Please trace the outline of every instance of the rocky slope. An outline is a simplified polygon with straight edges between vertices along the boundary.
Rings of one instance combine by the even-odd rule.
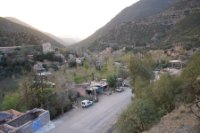
[[[87,46],[93,50],[102,49],[112,46],[115,49],[120,49],[118,48],[126,47],[130,49],[153,48],[167,48],[177,43],[183,43],[183,45],[194,45],[200,42],[199,38],[200,34],[199,29],[198,31],[200,25],[199,21],[200,11],[200,1],[196,0],[189,0],[191,1],[183,0],[175,0],[167,1],[159,3],[158,1],[154,0],[144,1],[146,0],[142,0],[127,9],[129,9],[128,13],[131,13],[130,9],[137,9],[138,5],[142,4],[147,6],[148,4],[149,8],[147,9],[156,9],[156,6],[152,6],[157,2],[157,6],[162,8],[162,10],[153,11],[149,10],[150,13],[148,15],[144,15],[142,11],[146,12],[146,8],[141,8],[141,10],[137,15],[141,17],[135,17],[133,12],[132,20],[124,19],[124,22],[118,21],[116,22],[122,22],[117,24],[117,26],[111,28],[107,28],[107,24],[103,29],[108,29],[103,35],[97,34],[100,36],[96,39],[95,37],[97,33],[96,33],[89,38],[85,40],[87,43],[87,45],[85,45],[84,40],[81,45],[84,46]],[[87,42],[91,37],[94,38],[92,42]],[[117,18],[114,18],[108,25],[114,20]],[[116,17],[118,18],[123,12]],[[164,4],[166,8],[162,7]]]
[[[200,129],[200,123],[198,118],[193,115],[189,107],[187,106],[182,106],[172,112],[168,114],[161,119],[160,123],[154,126],[150,131],[144,132],[145,133],[199,133]]]
[[[119,25],[125,22],[133,21],[137,20],[150,16],[157,14],[163,11],[169,7],[175,0],[141,0],[135,4],[131,5],[131,6],[126,8],[123,10],[109,22],[103,27],[98,30],[92,35],[84,40],[77,44],[77,46],[87,47],[93,44],[97,39],[101,38],[101,36],[109,34],[109,31],[116,27],[119,27]]]

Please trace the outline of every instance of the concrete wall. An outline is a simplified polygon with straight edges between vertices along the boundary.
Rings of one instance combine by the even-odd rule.
[[[50,121],[50,116],[49,111],[45,111],[44,113],[40,114],[38,118],[34,119],[34,120],[27,123],[20,127],[19,128],[16,133],[33,133],[37,131],[45,125]]]

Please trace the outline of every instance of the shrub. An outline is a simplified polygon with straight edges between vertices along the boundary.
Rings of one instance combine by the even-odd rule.
[[[77,84],[82,83],[84,80],[84,78],[78,75],[75,75],[74,78],[74,82]]]
[[[107,81],[109,86],[113,88],[114,87],[116,87],[117,80],[117,76],[115,75],[111,75],[107,77]]]
[[[119,120],[116,125],[117,127],[117,131],[120,133],[138,133],[143,131],[149,128],[152,124],[152,122],[155,122],[159,116],[158,117],[156,109],[153,103],[149,100],[138,99],[134,99],[134,100],[130,106],[129,106],[127,110],[123,112],[124,113],[120,116]]]
[[[200,95],[200,90],[199,88],[200,84],[198,78],[200,75],[200,52],[197,52],[197,53],[193,55],[193,56],[189,62],[187,66],[183,71],[180,77],[183,81],[181,86],[182,90],[182,98],[183,96],[182,101],[183,101],[187,103],[192,102],[194,99],[195,101],[195,95]]]
[[[69,111],[71,108],[72,110],[72,103],[68,96],[68,93],[66,92],[59,92],[61,93],[56,93],[51,96],[49,100],[49,106],[48,104],[47,108],[50,112],[51,119],[52,119],[60,115],[60,114],[64,114],[62,113]]]
[[[90,67],[90,65],[88,61],[86,60],[84,60],[83,64],[83,68],[84,66],[85,70],[88,70]]]
[[[130,73],[132,80],[132,84],[134,87],[136,79],[138,76],[143,79],[145,80],[149,80],[149,82],[152,77],[152,70],[150,69],[151,67],[151,65],[148,66],[148,63],[142,62],[144,61],[137,59],[139,58],[133,57],[132,57],[130,61],[129,68]]]
[[[118,77],[120,77],[124,79],[126,79],[129,75],[129,74],[128,70],[126,70],[123,68],[119,68],[118,73]]]
[[[121,116],[117,124],[117,128],[120,133],[126,133],[131,132],[136,133],[141,132],[148,129],[150,127],[156,122],[164,115],[168,112],[175,108],[176,96],[181,93],[180,92],[180,86],[182,82],[178,79],[167,74],[168,75],[165,75],[161,76],[160,80],[159,80],[154,83],[150,84],[146,86],[143,80],[139,77],[137,77],[135,86],[137,87],[135,95],[137,95],[133,99],[132,103],[128,108]]]
[[[56,56],[54,52],[49,52],[45,54],[43,54],[45,53],[35,54],[33,58],[35,62],[36,61],[45,61],[43,60],[53,61],[62,62],[62,58],[58,56]]]
[[[187,66],[184,70],[181,76],[182,76],[183,79],[191,82],[195,81],[198,76],[200,76],[200,66],[199,68],[200,64],[200,52],[197,53],[193,56],[191,60]]]
[[[136,77],[134,85],[134,92],[136,97],[139,98],[144,96],[148,88],[147,88],[149,84],[149,80],[145,79],[141,78],[143,77],[137,76]]]
[[[51,68],[55,71],[59,70],[59,69],[58,65],[54,64],[52,64],[48,67]]]
[[[14,110],[24,111],[25,107],[22,101],[21,96],[19,93],[13,93],[15,94],[11,94],[6,96],[5,97],[1,105],[1,109],[3,110],[16,109]]]
[[[128,108],[120,117],[119,121],[117,123],[117,131],[121,133],[127,133],[131,132],[136,133],[141,132],[148,129],[164,115],[168,112],[172,111],[174,109],[176,101],[178,101],[182,92],[182,90],[181,86],[183,82],[181,78],[169,75],[170,74],[162,75],[160,79],[155,82],[150,83],[151,77],[152,79],[152,74],[151,72],[154,67],[153,63],[148,61],[149,60],[143,59],[139,60],[138,58],[134,57],[133,57],[130,62],[130,63],[129,67],[133,85],[134,87],[135,96],[133,99],[132,103]]]
[[[152,92],[151,97],[152,97],[154,102],[156,106],[162,110],[169,112],[175,107],[176,97],[180,92],[179,90],[180,88],[181,81],[177,80],[176,77],[174,77],[170,75],[166,74],[161,76],[160,80],[159,80],[153,84],[150,88]]]
[[[41,91],[35,95],[35,99],[36,97],[37,99],[36,101],[39,103],[33,105],[38,108],[39,107],[41,107],[50,111],[51,118],[54,118],[64,113],[65,112],[70,110],[71,108],[72,110],[72,102],[69,98],[69,96],[68,92],[65,92],[53,93],[51,89],[43,89],[45,90]],[[32,108],[34,108],[33,106]]]

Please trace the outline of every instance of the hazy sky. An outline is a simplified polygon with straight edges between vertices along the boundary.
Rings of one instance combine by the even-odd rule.
[[[104,25],[123,9],[128,6],[129,6],[139,0],[0,0],[1,7],[0,8],[0,16],[7,17],[14,17],[23,21],[42,31],[51,33],[57,36],[63,37],[67,37],[84,38],[88,36]]]

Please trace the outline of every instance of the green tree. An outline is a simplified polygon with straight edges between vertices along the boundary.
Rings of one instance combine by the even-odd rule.
[[[182,76],[184,79],[185,80],[191,81],[192,82],[196,80],[196,79],[200,74],[200,66],[199,68],[200,64],[200,52],[196,53],[195,56],[194,54],[192,58],[185,69],[184,70],[182,74]]]
[[[195,99],[195,96],[193,95],[200,95],[199,81],[200,71],[200,51],[193,55],[193,56],[189,62],[187,66],[183,71],[180,78],[183,80],[183,83],[181,87],[182,87],[184,95],[186,96],[184,98],[187,100],[184,102],[190,102]]]
[[[151,125],[153,120],[155,122],[158,116],[157,115],[156,109],[153,103],[149,100],[138,99],[134,99],[134,100],[131,105],[130,105],[126,111],[125,110],[121,116],[120,116],[119,120],[116,125],[118,133],[139,133],[143,131],[148,129]]]
[[[153,93],[148,96],[149,97],[153,98],[153,100],[155,104],[158,108],[161,108],[165,110],[165,112],[169,112],[174,109],[175,105],[176,96],[179,92],[179,89],[182,82],[181,82],[174,77],[168,74],[161,76],[160,80],[159,80],[152,85],[149,89],[151,89],[152,92]]]
[[[129,68],[129,70],[131,79],[131,83],[133,87],[133,90],[132,91],[136,93],[136,97],[140,97],[141,96],[143,92],[146,93],[143,90],[145,90],[148,86],[150,83],[150,81],[153,77],[153,72],[152,74],[153,66],[152,68],[153,64],[153,63],[144,58],[145,59],[140,59],[134,56],[130,59]]]
[[[90,67],[90,65],[88,61],[86,60],[84,60],[83,65],[83,66],[87,71]]]
[[[142,79],[149,80],[149,82],[152,76],[151,68],[150,70],[149,67],[147,65],[146,66],[144,62],[136,57],[132,57],[130,61],[129,67],[130,73],[132,79],[133,87],[135,82],[135,81],[137,77],[138,76],[140,76]]]
[[[108,85],[112,88],[116,87],[117,80],[117,76],[115,75],[109,75],[107,78]]]

